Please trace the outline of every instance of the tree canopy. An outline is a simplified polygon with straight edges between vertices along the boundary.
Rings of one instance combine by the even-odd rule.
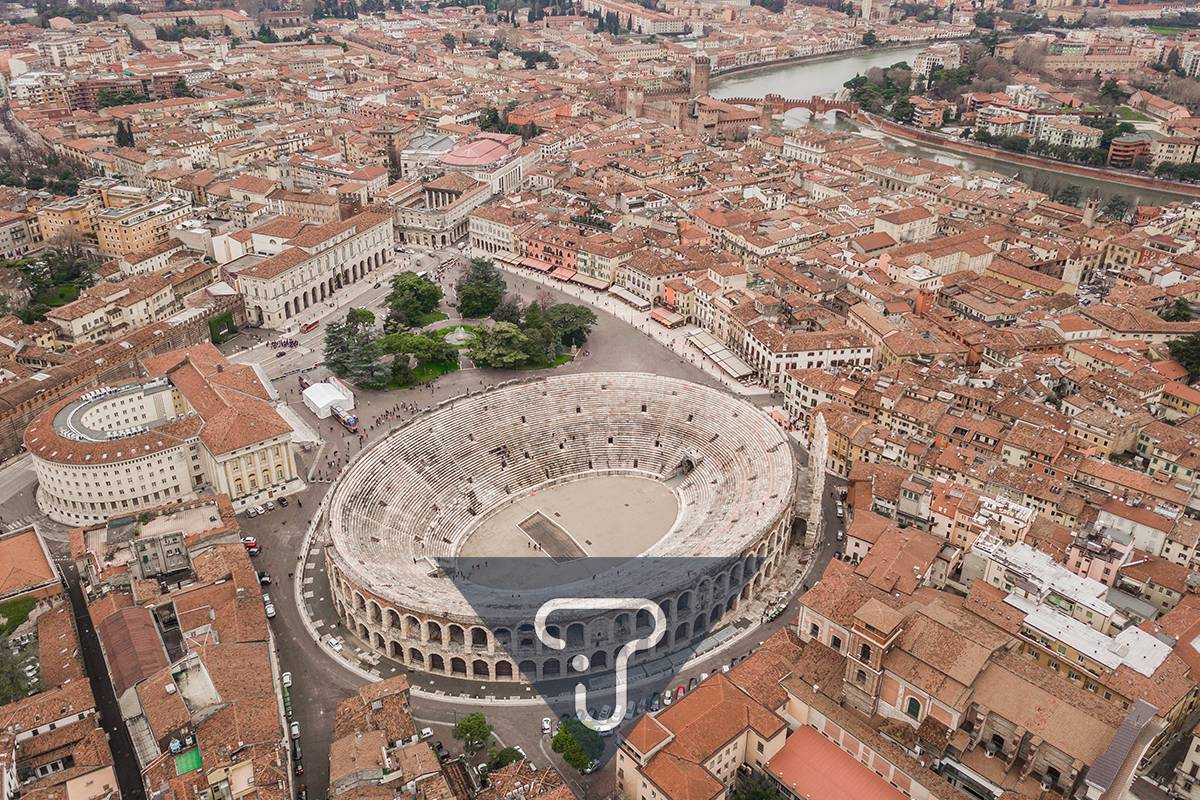
[[[1194,380],[1200,375],[1200,333],[1168,342],[1168,348],[1171,356],[1183,366],[1189,373],[1189,381]]]
[[[436,283],[413,272],[402,272],[393,279],[391,289],[386,299],[388,313],[384,326],[385,332],[390,333],[421,325],[426,317],[436,309],[443,295],[442,289]]]
[[[456,286],[459,314],[465,318],[478,318],[487,316],[499,305],[504,296],[507,287],[503,276],[490,259],[473,258],[467,272]]]
[[[473,712],[460,719],[453,729],[452,736],[463,743],[464,750],[468,753],[475,753],[482,749],[488,742],[492,734],[492,727],[482,712]]]
[[[584,725],[577,719],[572,718],[562,723],[552,740],[552,750],[560,754],[567,763],[581,772],[587,768],[591,761],[598,758],[603,750],[603,741],[598,733]]]
[[[379,363],[380,349],[376,341],[375,316],[370,310],[359,308],[350,308],[342,320],[329,323],[325,330],[324,345],[324,363],[337,376],[366,387],[378,386],[384,371]]]

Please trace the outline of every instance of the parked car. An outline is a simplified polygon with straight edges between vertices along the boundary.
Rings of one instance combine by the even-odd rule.
[[[264,514],[266,513],[266,509],[261,505],[257,505],[255,509],[259,515]]]
[[[673,699],[672,690],[668,689],[663,692],[662,699],[662,703],[663,707],[669,706]]]
[[[423,727],[420,732],[420,739],[425,740],[430,739],[433,735],[432,729],[428,727]]]
[[[342,652],[343,645],[340,639],[334,636],[328,636],[325,641],[326,646],[334,652],[338,653]]]
[[[274,501],[268,501],[265,505],[266,511],[274,511],[276,507]]]
[[[695,688],[698,682],[697,677],[692,677],[689,681],[687,686],[687,690],[689,691]]]
[[[307,800],[307,796],[306,785],[300,785],[297,790],[297,800]]]
[[[845,508],[843,504],[839,501],[836,505],[836,515],[838,519],[845,519]]]
[[[265,607],[266,617],[269,619],[273,619],[276,615],[276,610],[272,603],[268,603]]]
[[[676,699],[682,698],[686,691],[683,685],[679,685],[676,690]]]
[[[283,357],[287,354],[285,350],[280,350],[276,352],[274,357],[279,358]]]
[[[439,759],[443,761],[450,759],[450,754],[441,741],[433,741],[432,746]]]
[[[303,765],[298,759],[294,766],[294,775],[300,776],[304,774],[304,770]]]
[[[269,605],[273,603],[272,602],[269,593],[265,592],[262,594],[262,598],[265,605]]]
[[[281,683],[283,687],[288,688],[292,687],[292,675],[290,671],[288,672],[283,672],[281,676]]]
[[[594,759],[589,762],[586,768],[582,771],[584,775],[590,774],[596,771],[600,766],[600,762]]]
[[[631,704],[626,708],[623,718],[623,720],[627,721],[633,719],[635,715],[636,711],[635,705]]]
[[[659,696],[656,692],[651,698],[649,702],[649,710],[652,712],[657,712],[660,708],[660,701]]]
[[[269,573],[265,571],[262,571],[257,573],[258,578],[260,585],[271,585],[272,579]]]
[[[252,517],[256,517],[260,513],[256,507],[252,507],[247,510],[248,516]],[[278,354],[282,356],[282,353]]]
[[[286,497],[279,497],[279,505],[282,507],[286,507],[290,504]]]
[[[292,740],[293,758],[298,764],[302,759],[302,750],[300,741],[297,739]],[[302,774],[298,772],[297,774]]]
[[[551,733],[552,723],[552,718],[546,717],[541,719],[541,731],[542,735],[548,735]]]
[[[297,721],[292,721],[290,725],[290,732],[292,740],[298,740],[300,737],[300,723]]]
[[[245,547],[249,548],[257,545],[256,537],[248,535],[241,537],[241,541]]]
[[[515,745],[513,749],[520,754],[522,760],[526,761],[531,769],[536,769],[536,765],[529,759],[526,753],[523,748],[519,745]]]
[[[636,713],[640,715],[646,711],[646,706],[647,702],[644,696],[637,701],[636,706]]]

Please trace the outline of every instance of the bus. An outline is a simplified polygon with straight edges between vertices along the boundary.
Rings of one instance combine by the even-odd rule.
[[[300,331],[302,333],[306,333],[311,331],[315,329],[320,325],[320,321],[311,321],[313,322],[306,323],[301,326]]]

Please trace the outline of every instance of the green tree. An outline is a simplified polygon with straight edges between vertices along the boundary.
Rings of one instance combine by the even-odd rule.
[[[498,322],[509,322],[518,326],[522,317],[522,307],[519,298],[513,295],[507,295],[493,310],[491,314],[492,319]]]
[[[514,369],[526,366],[529,362],[530,340],[515,324],[504,322],[498,322],[492,328],[481,327],[477,332],[477,337],[468,350],[468,355],[479,367],[502,369]]]
[[[567,763],[581,772],[585,770],[591,761],[599,757],[603,750],[603,742],[599,734],[584,725],[579,720],[571,718],[561,725],[552,740],[552,750],[561,755]]]
[[[1078,206],[1081,198],[1081,192],[1080,187],[1076,184],[1066,184],[1055,190],[1052,195],[1052,200],[1059,203],[1067,205]]]
[[[482,712],[473,712],[460,719],[453,729],[452,734],[455,739],[461,741],[466,752],[471,753],[477,752],[485,746],[492,734],[492,727]]]
[[[1115,104],[1123,103],[1128,96],[1128,94],[1121,90],[1119,85],[1115,78],[1109,78],[1102,85],[1099,93],[1101,97]]]
[[[108,88],[97,91],[97,108],[100,109],[117,106],[148,102],[148,98],[143,94],[133,89],[120,90]]]
[[[119,147],[133,147],[135,142],[131,127],[131,122],[118,119],[114,139],[115,145]]]
[[[447,32],[440,38],[443,45],[449,52],[453,53],[457,46],[457,39],[452,32]]]
[[[1130,202],[1125,196],[1117,194],[1110,197],[1106,202],[1102,208],[1103,213],[1117,220],[1123,220],[1130,210]]]
[[[280,40],[273,30],[263,22],[254,37],[258,41],[265,43],[276,43]]]
[[[490,259],[474,258],[471,262],[467,272],[456,286],[459,314],[465,318],[475,318],[487,316],[499,305],[506,291],[506,284],[502,275]]]
[[[521,327],[521,331],[528,341],[526,351],[530,364],[550,363],[558,353],[558,337],[546,309],[542,307],[540,303],[535,302],[526,307]]]
[[[1200,333],[1168,342],[1168,348],[1171,355],[1182,366],[1189,372],[1189,380],[1195,380],[1200,374]]]
[[[184,77],[180,76],[175,81],[172,88],[172,93],[174,97],[194,97],[195,93],[187,83]]]
[[[779,789],[768,779],[760,773],[755,773],[739,781],[736,787],[730,794],[730,800],[783,800],[783,796]]]
[[[522,754],[513,747],[507,747],[500,750],[492,752],[487,763],[488,771],[493,772],[504,767],[524,759]]]
[[[436,283],[413,272],[402,272],[393,279],[391,289],[386,299],[388,312],[384,327],[385,332],[391,333],[418,325],[424,317],[435,310],[443,295],[442,289]]]
[[[564,347],[579,346],[585,344],[592,329],[597,321],[597,316],[590,308],[584,305],[567,303],[560,303],[550,306],[546,311],[546,315],[560,345]]]
[[[878,42],[878,38],[874,31],[868,30],[862,37],[862,44],[868,47],[875,46]]]
[[[13,653],[7,637],[0,637],[0,706],[6,705],[26,696],[28,688],[19,660]]]
[[[382,378],[383,369],[379,362],[379,347],[375,340],[374,314],[367,309],[351,308],[341,321],[334,321],[326,327],[324,341],[324,362],[335,375],[367,387],[378,386]]]
[[[1184,298],[1179,298],[1173,304],[1162,311],[1159,316],[1165,321],[1176,322],[1188,322],[1192,320],[1194,316],[1190,305]]]

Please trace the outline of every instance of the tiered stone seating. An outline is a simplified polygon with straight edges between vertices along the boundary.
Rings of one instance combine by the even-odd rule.
[[[675,533],[652,546],[653,554],[735,556],[752,551],[790,504],[795,467],[784,435],[763,412],[723,392],[683,381],[636,373],[572,375],[522,382],[453,400],[416,417],[362,455],[335,487],[330,513],[330,532],[339,566],[362,585],[406,608],[432,608],[468,616],[471,611],[444,578],[430,577],[427,558],[453,558],[475,520],[506,499],[544,485],[597,471],[635,473],[670,480],[681,501]],[[684,477],[674,475],[688,453],[700,453],[700,463]]]

